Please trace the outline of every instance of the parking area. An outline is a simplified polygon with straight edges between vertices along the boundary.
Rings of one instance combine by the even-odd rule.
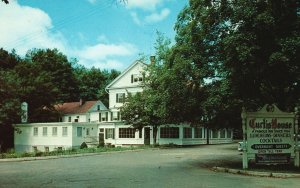
[[[284,179],[257,177],[216,172],[212,171],[210,167],[228,163],[235,163],[242,166],[241,156],[237,149],[237,143],[232,144],[218,145],[206,145],[194,147],[160,149],[115,153],[110,153],[91,156],[71,158],[64,158],[48,160],[43,160],[16,162],[0,162],[0,187],[152,187],[236,187],[299,187],[300,183],[300,179]]]

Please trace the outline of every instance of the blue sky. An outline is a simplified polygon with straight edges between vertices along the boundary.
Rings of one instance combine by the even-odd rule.
[[[174,39],[175,33],[173,28],[177,18],[178,13],[188,4],[188,0],[128,0],[127,4],[115,3],[121,0],[17,0],[19,1],[10,0],[10,4],[0,3],[0,46],[6,50],[10,51],[14,48],[19,55],[23,56],[29,49],[36,48],[57,48],[70,58],[75,58],[83,65],[89,68],[93,66],[102,69],[116,69],[122,71],[142,54],[149,56],[155,53],[154,46],[157,31],[164,33],[169,39]]]

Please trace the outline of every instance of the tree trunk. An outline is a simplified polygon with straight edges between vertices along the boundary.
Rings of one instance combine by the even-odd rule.
[[[153,144],[154,146],[158,143],[156,143],[157,137],[157,126],[153,126]]]
[[[206,127],[206,131],[207,141],[207,145],[209,145],[209,140],[210,134],[209,133],[209,129],[210,128]]]

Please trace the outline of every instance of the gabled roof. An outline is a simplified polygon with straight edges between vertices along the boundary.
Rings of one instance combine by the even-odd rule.
[[[105,90],[109,89],[109,88],[119,80],[128,72],[134,67],[138,64],[142,64],[142,65],[146,66],[148,65],[139,60],[137,60],[135,61],[126,69],[116,78],[108,85],[106,86]]]
[[[57,111],[63,114],[75,114],[86,113],[99,101],[87,101],[80,105],[81,102],[72,102],[60,104],[54,106]]]

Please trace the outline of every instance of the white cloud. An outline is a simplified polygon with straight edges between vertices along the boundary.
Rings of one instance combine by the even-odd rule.
[[[136,25],[141,25],[141,22],[139,18],[138,17],[137,13],[135,12],[131,12],[130,14],[133,19],[134,23],[138,24]]]
[[[23,55],[30,49],[35,48],[57,48],[62,51],[66,51],[65,44],[65,40],[63,36],[58,32],[51,32],[52,27],[53,28],[51,19],[46,13],[39,9],[26,6],[21,6],[15,1],[10,1],[10,4],[4,6],[0,6],[0,34],[0,42],[1,46],[8,50],[15,48],[18,54]]]
[[[131,12],[130,14],[135,24],[136,23],[138,25],[149,24],[159,22],[165,19],[169,16],[170,12],[171,11],[167,8],[165,8],[159,12],[153,12],[149,15],[144,17],[145,18],[140,19],[137,14],[136,12]]]
[[[125,56],[130,55],[134,52],[136,52],[136,50],[134,46],[130,44],[100,44],[102,43],[92,46],[88,46],[78,52],[79,57],[86,59],[105,59],[110,56]]]
[[[77,50],[76,52],[76,56],[78,56],[79,62],[79,63],[85,65],[83,66],[90,67],[94,66],[96,67],[109,69],[112,68],[119,69],[123,68],[122,63],[116,59],[120,57],[125,57],[134,55],[138,52],[135,46],[131,44],[126,43],[122,44],[106,44],[100,43],[93,46],[87,46],[82,49]]]
[[[164,1],[162,0],[128,0],[127,6],[129,9],[138,8],[145,10],[147,10],[154,11],[158,5],[162,3]]]
[[[120,60],[112,59],[106,59],[108,60],[103,60],[99,61],[89,62],[85,60],[84,59],[81,63],[85,65],[87,64],[89,65],[85,67],[93,67],[103,69],[109,69],[107,70],[112,69],[123,70],[125,67],[124,62],[118,61]]]
[[[170,14],[170,10],[166,8],[165,8],[159,13],[157,13],[155,12],[148,16],[146,16],[145,20],[147,23],[151,23],[158,22],[163,20]]]
[[[108,41],[107,37],[105,36],[107,35],[102,34],[97,37],[97,41],[100,42],[107,43]]]
[[[17,1],[10,1],[10,5],[0,6],[0,46],[9,51],[15,49],[17,54],[23,56],[25,55],[27,51],[33,48],[56,48],[67,55],[70,58],[74,57],[78,59],[79,63],[89,68],[93,66],[99,68],[112,69],[112,68],[120,70],[124,68],[124,64],[129,62],[121,62],[120,59],[125,59],[132,56],[136,56],[137,52],[137,48],[133,45],[128,43],[123,43],[109,44],[106,36],[102,34],[98,36],[95,40],[98,44],[90,46],[86,46],[81,48],[77,48],[70,46],[64,36],[59,32],[54,30],[51,19],[47,13],[39,9],[26,6],[22,6],[17,3]],[[85,41],[86,37],[84,34],[79,32],[78,37],[81,41]]]

